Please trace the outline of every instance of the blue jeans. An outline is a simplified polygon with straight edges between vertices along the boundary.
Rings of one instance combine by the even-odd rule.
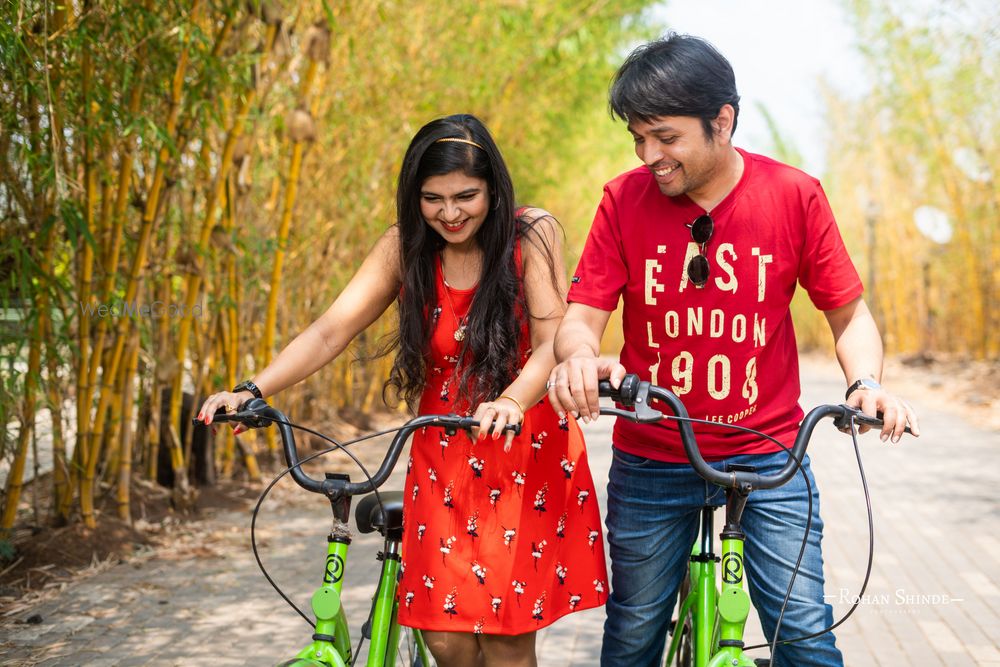
[[[701,507],[725,505],[725,491],[702,480],[688,464],[670,464],[635,456],[615,449],[608,482],[607,540],[612,561],[611,592],[608,602],[601,661],[602,667],[657,667],[660,663],[676,597],[699,526]],[[741,521],[746,536],[745,553],[748,588],[766,636],[770,642],[804,535],[808,504],[804,479],[799,472],[783,488],[752,491]],[[824,584],[821,544],[823,525],[819,515],[819,494],[806,456],[803,466],[812,488],[813,512],[810,536],[780,630],[780,639],[802,636],[825,629],[833,623],[831,606],[823,602]],[[817,638],[779,647],[771,663],[774,667],[843,666],[843,659],[831,632]],[[727,462],[754,465],[760,474],[774,474],[788,461],[785,451],[773,454],[736,456],[710,465],[721,470]],[[714,538],[718,555],[722,518],[718,513]]]

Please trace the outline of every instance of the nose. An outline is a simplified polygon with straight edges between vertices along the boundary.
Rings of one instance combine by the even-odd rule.
[[[458,205],[454,202],[445,202],[442,207],[441,215],[444,221],[450,222],[457,221],[461,216],[461,211]]]
[[[637,147],[637,151],[641,160],[648,166],[653,166],[663,159],[663,153],[658,141],[645,141]]]

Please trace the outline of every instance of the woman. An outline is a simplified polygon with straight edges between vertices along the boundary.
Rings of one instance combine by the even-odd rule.
[[[403,159],[397,191],[397,223],[381,237],[347,287],[324,314],[293,341],[253,381],[209,397],[198,416],[208,424],[217,408],[231,409],[256,394],[274,394],[313,373],[341,353],[351,340],[398,300],[399,319],[396,355],[387,386],[423,413],[473,413],[480,425],[476,438],[429,429],[414,436],[406,480],[399,622],[421,629],[439,666],[476,665],[535,665],[535,632],[565,614],[605,603],[606,574],[598,508],[581,435],[575,422],[560,421],[544,400],[546,378],[554,364],[552,340],[566,304],[558,224],[542,209],[516,209],[509,172],[490,134],[475,116],[455,115],[433,121],[416,133]],[[500,438],[505,425],[522,423],[522,435]]]

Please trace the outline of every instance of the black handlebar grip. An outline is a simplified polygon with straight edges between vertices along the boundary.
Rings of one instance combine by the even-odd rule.
[[[614,388],[609,380],[599,380],[598,389],[599,396],[610,397],[616,402],[628,407],[633,407],[640,387],[640,380],[638,375],[634,374],[627,374],[622,381],[617,389]]]

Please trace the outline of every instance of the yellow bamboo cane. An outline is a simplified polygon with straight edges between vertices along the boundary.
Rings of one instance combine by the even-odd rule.
[[[248,112],[256,96],[256,87],[252,86],[246,93],[234,117],[232,126],[227,134],[214,183],[210,190],[195,251],[210,250],[208,243],[215,220],[218,205],[232,164],[232,158],[236,143],[242,134]],[[177,374],[173,380],[170,409],[170,433],[174,433],[173,426],[180,420],[181,406],[181,388],[192,323],[192,315],[199,296],[202,277],[200,270],[196,269],[188,274],[185,286],[185,298],[183,315],[179,324],[176,348]],[[182,495],[186,493],[187,479],[181,442],[170,442],[171,462],[175,475],[175,488],[181,487],[181,495],[177,498],[183,502]],[[272,49],[277,32],[277,25],[269,24],[267,30],[267,36],[259,67],[263,68]]]
[[[320,60],[324,57],[323,49],[309,48],[311,44],[307,46],[307,67],[303,75],[299,93],[300,108],[292,113],[293,122],[289,123],[292,145],[287,184],[277,236],[266,312],[261,367],[265,367],[271,362],[275,340],[278,301],[280,296],[283,265],[298,188],[302,162],[306,146],[315,139],[312,113],[306,110]],[[272,428],[265,435],[269,452],[277,451],[277,440]],[[325,41],[327,53],[329,42],[328,37]],[[314,36],[312,44],[317,42]]]
[[[35,424],[35,392],[40,368],[42,333],[45,329],[46,310],[39,311],[30,344],[27,373],[25,379],[21,424],[14,456],[6,481],[5,502],[0,520],[0,538],[9,538],[17,514],[17,509],[23,486],[23,476],[27,457],[28,447],[31,442]]]
[[[117,508],[119,519],[131,523],[130,491],[133,451],[133,407],[134,379],[137,371],[140,346],[138,330],[135,330],[129,346],[128,361],[126,367],[121,410],[122,420],[117,481]]]
[[[104,384],[94,422],[94,431],[87,440],[83,452],[84,473],[80,483],[80,500],[82,517],[85,525],[91,528],[96,527],[94,508],[94,477],[103,429],[105,415],[111,400],[111,382],[117,373],[130,323],[130,318],[122,317],[117,320],[115,345],[110,357],[110,364],[104,371]],[[168,167],[171,159],[169,147],[164,143],[158,153],[154,174],[143,214],[139,236],[126,288],[124,301],[129,304],[136,298],[146,263],[149,244]],[[176,129],[181,109],[181,100],[184,78],[189,60],[189,37],[185,36],[184,41],[171,85],[171,94],[167,122],[164,129],[167,136],[173,136]],[[195,0],[192,10],[192,22],[200,12],[201,0]]]

